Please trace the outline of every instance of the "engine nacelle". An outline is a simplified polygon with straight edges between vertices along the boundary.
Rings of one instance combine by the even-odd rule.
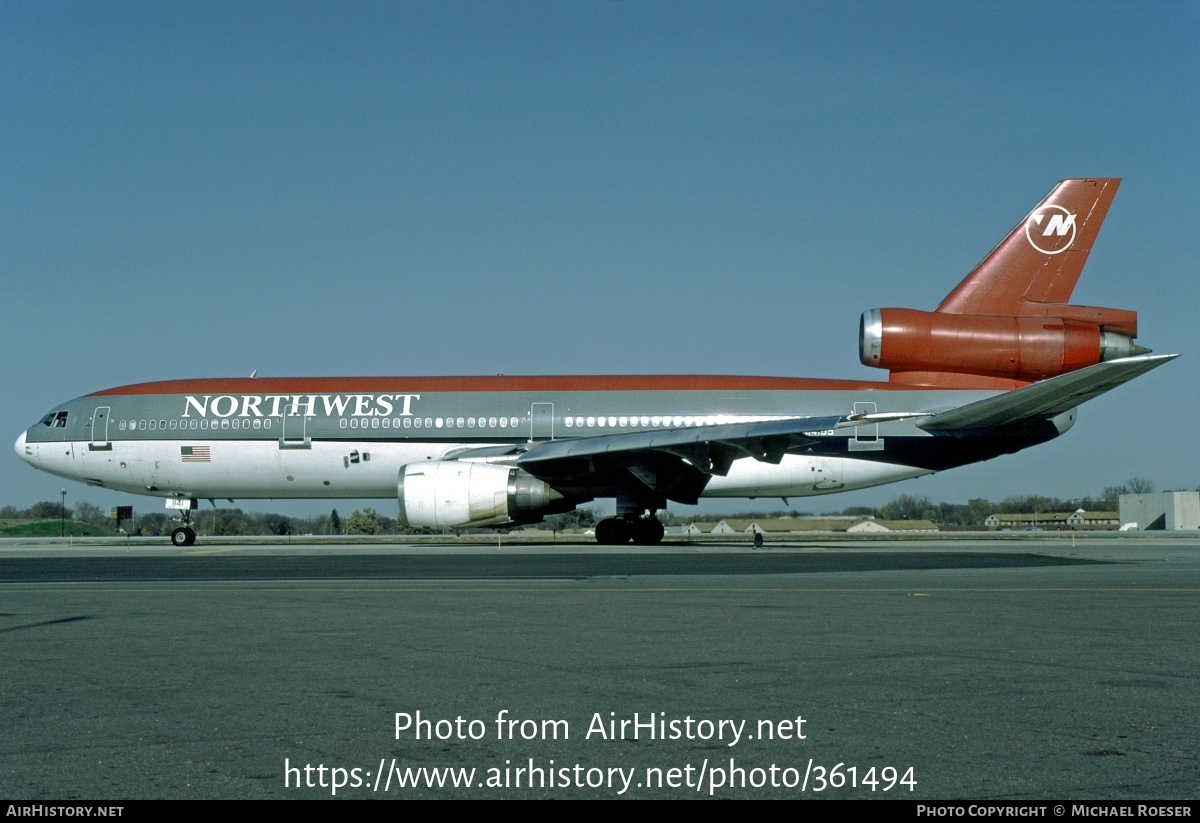
[[[401,469],[398,482],[399,520],[409,526],[439,529],[506,526],[539,521],[545,515],[570,511],[576,504],[544,482],[519,469],[499,465],[461,461],[430,461],[408,464]]]
[[[901,372],[946,372],[1033,381],[1045,379],[1108,360],[1148,351],[1124,334],[1103,330],[1099,324],[1063,317],[1009,317],[938,313],[907,309],[887,308],[865,311],[860,322],[860,361],[866,365]]]

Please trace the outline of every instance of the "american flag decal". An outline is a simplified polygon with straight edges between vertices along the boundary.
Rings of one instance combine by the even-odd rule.
[[[181,456],[182,462],[211,462],[210,446],[181,446]]]

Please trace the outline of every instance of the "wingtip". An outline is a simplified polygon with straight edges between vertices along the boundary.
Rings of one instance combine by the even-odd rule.
[[[1165,362],[1181,356],[1180,353],[1159,354],[1145,353],[1140,353],[1101,362],[1113,364],[1119,363],[1160,361]],[[1153,350],[1147,350],[1148,353]]]

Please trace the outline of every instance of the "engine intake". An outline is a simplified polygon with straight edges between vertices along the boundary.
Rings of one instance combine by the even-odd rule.
[[[492,464],[463,461],[432,461],[405,465],[401,470],[398,482],[399,520],[409,526],[439,529],[478,527],[497,527],[536,522],[546,515],[571,511],[578,501],[569,500],[546,483],[519,469]]]
[[[1103,329],[1101,325],[1067,317],[1030,316],[1010,317],[939,313],[907,309],[888,308],[865,311],[860,322],[860,361],[865,365],[901,372],[943,372],[1035,381],[1062,374],[1098,363],[1149,351],[1124,334]]]

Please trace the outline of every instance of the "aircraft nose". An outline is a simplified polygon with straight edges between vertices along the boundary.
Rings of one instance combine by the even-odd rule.
[[[33,448],[27,445],[27,434],[23,432],[15,441],[14,449],[17,455],[24,461],[32,464],[33,460]]]

